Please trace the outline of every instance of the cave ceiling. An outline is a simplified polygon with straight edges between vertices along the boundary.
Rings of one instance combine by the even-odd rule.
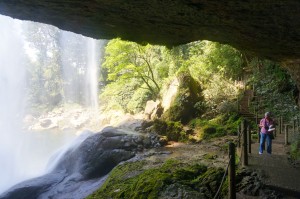
[[[46,0],[0,0],[0,14],[9,16],[15,18],[51,24],[62,29],[99,39],[109,39],[117,37],[128,40],[139,42],[149,42],[155,44],[161,44],[169,46],[173,46],[203,39],[229,44],[243,51],[256,53],[257,55],[277,61],[284,62],[299,62],[300,48],[300,1],[292,0],[231,0],[227,1],[213,0],[95,0]]]

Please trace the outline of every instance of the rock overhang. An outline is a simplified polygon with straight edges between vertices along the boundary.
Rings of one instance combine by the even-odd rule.
[[[233,0],[229,1],[211,0],[148,0],[142,1],[130,0],[126,1],[122,0],[71,0],[65,1],[53,0],[49,1],[31,0],[12,0],[8,1],[4,0],[0,0],[0,14],[6,15],[15,18],[40,22],[54,25],[62,29],[99,39],[109,39],[117,37],[138,42],[149,42],[155,44],[160,44],[169,46],[173,46],[203,39],[229,44],[237,48],[247,52],[253,52],[260,56],[283,62],[297,60],[300,54],[300,2],[295,0],[288,0],[284,1],[276,0],[267,0],[263,1],[259,0],[243,1]]]

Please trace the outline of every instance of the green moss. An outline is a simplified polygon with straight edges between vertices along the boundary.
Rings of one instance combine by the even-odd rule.
[[[224,115],[219,115],[215,118],[211,120],[206,120],[198,118],[196,118],[190,121],[189,124],[190,127],[195,129],[199,129],[199,137],[202,139],[209,139],[219,137],[221,137],[225,135],[236,135],[237,133],[237,129],[241,122],[241,119],[235,114],[222,114]]]
[[[170,141],[185,141],[188,139],[188,135],[186,133],[183,129],[183,125],[179,122],[167,121],[159,120],[155,120],[153,126],[152,125],[153,130],[159,134],[160,135],[166,136]]]
[[[251,134],[251,139],[254,140],[258,140],[258,133],[254,134]]]
[[[128,162],[118,166],[113,169],[104,185],[97,191],[88,197],[88,199],[103,198],[127,198],[136,199],[157,198],[165,191],[167,187],[175,183],[188,187],[191,191],[200,192],[205,192],[205,195],[214,195],[220,183],[220,177],[224,173],[223,169],[207,168],[206,166],[195,163],[191,164],[183,163],[179,161],[171,159],[166,161],[163,165],[153,168],[147,169],[147,161],[135,162]],[[209,187],[209,189],[204,189],[201,187]]]
[[[290,150],[291,158],[294,160],[300,160],[300,138],[298,138],[298,139],[294,141],[291,145],[291,152]]]
[[[227,134],[225,128],[221,126],[214,124],[208,124],[203,127],[203,139],[209,139],[217,137],[221,137]]]
[[[162,115],[162,118],[167,121],[179,121],[185,124],[193,118],[193,117],[201,115],[204,111],[204,106],[202,106],[204,101],[204,99],[202,95],[202,89],[200,83],[193,79],[190,74],[186,72],[181,72],[183,73],[178,74],[179,86],[178,91],[174,99],[171,104],[170,108]]]
[[[216,153],[209,153],[204,155],[204,159],[208,159],[213,160],[211,159],[216,159],[217,157]]]
[[[194,118],[194,119],[190,121],[188,125],[192,128],[195,128],[206,125],[208,122],[209,121],[198,118]]]

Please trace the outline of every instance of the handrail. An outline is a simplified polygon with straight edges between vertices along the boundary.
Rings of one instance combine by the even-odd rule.
[[[221,187],[222,187],[226,176],[228,172],[229,164],[230,166],[231,161],[232,157],[231,159],[232,156],[230,154],[229,159],[229,160],[224,174],[220,185],[218,189],[216,195],[215,193],[214,199],[216,199],[219,195],[219,191],[220,193]]]
[[[243,143],[241,143],[242,133],[242,129],[243,128],[239,129],[237,139],[237,144],[238,142],[237,148],[240,148],[240,152],[238,155],[238,149],[237,151],[238,157],[239,155],[240,160],[237,165],[237,166],[241,166],[242,162],[241,158],[242,160],[242,154],[243,152],[241,144]],[[240,125],[241,127],[241,124]]]

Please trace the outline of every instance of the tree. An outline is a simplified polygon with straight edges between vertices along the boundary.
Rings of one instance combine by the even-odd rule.
[[[188,44],[188,56],[185,63],[188,67],[192,74],[202,82],[210,81],[211,76],[217,73],[223,77],[235,79],[236,79],[241,75],[242,71],[242,64],[243,62],[241,53],[239,51],[228,45],[224,45],[219,43],[207,41],[196,41]]]
[[[108,80],[113,81],[131,79],[135,78],[138,81],[145,85],[147,89],[151,92],[153,96],[157,96],[160,90],[161,86],[162,79],[168,76],[168,65],[165,60],[168,51],[165,47],[159,46],[150,45],[150,44],[143,46],[133,42],[123,41],[119,39],[114,39],[109,42],[106,48],[106,55],[103,67],[107,68],[108,72]]]
[[[56,27],[43,24],[35,23],[26,23],[25,30],[25,37],[30,59],[29,60],[27,66],[28,81],[29,99],[31,103],[36,104],[40,104],[55,105],[60,102],[61,98],[62,85],[61,72],[59,63],[60,59],[59,44],[59,38],[60,30]]]

